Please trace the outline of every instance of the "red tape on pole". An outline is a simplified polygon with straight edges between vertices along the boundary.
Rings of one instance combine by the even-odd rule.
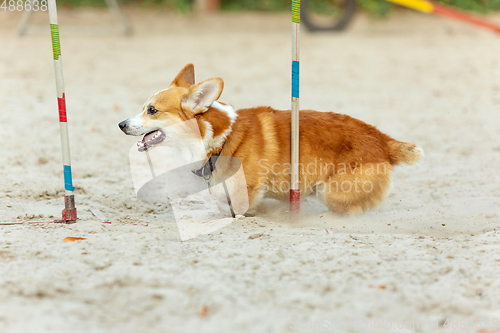
[[[65,95],[63,92],[63,97],[61,98],[57,98],[58,100],[59,117],[59,121],[62,122],[67,122],[66,106],[65,99]]]

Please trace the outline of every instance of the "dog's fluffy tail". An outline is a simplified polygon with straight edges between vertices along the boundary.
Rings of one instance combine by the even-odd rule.
[[[410,165],[415,163],[419,160],[424,156],[424,152],[422,148],[416,146],[415,144],[396,141],[397,140],[393,140],[388,143],[389,147],[389,152],[391,159],[391,164],[396,165]]]

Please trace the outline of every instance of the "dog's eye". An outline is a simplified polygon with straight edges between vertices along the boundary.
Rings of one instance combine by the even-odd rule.
[[[156,110],[154,106],[149,106],[147,111],[148,113],[148,114],[152,115],[158,112],[158,110]]]

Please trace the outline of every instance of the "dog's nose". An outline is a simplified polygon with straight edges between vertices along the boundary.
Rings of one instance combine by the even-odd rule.
[[[125,127],[126,129],[127,123],[126,121],[123,121],[118,124],[118,125],[121,130],[124,131]]]

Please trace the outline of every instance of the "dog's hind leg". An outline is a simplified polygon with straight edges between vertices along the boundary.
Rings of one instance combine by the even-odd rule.
[[[318,187],[318,192],[322,195],[323,201],[331,211],[343,214],[352,214],[361,213],[369,209],[378,205],[385,197],[390,186],[390,176],[392,172],[392,167],[388,162],[383,163],[359,166],[353,170],[349,170],[344,174],[333,174],[329,180]]]

